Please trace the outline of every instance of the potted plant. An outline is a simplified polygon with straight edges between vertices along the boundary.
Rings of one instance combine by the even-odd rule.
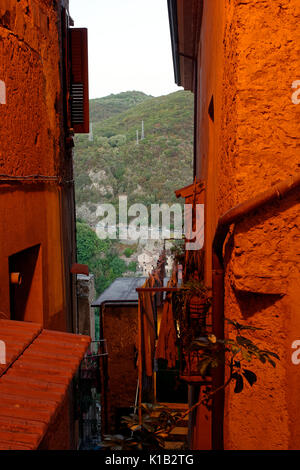
[[[201,282],[195,273],[192,279],[182,285],[179,292],[176,294],[175,307],[175,315],[179,329],[180,355],[180,379],[189,382],[198,382],[203,381],[203,377],[200,375],[198,366],[201,361],[201,351],[193,350],[191,346],[196,338],[206,335],[209,325],[207,321],[211,304],[211,300],[210,293],[202,281]]]

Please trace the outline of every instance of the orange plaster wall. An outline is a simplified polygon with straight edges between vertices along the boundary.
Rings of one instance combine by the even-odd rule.
[[[293,81],[299,79],[300,3],[296,0],[275,0],[271,2],[252,0],[245,2],[212,0],[205,3],[199,55],[199,95],[197,175],[206,180],[206,215],[207,283],[211,280],[210,248],[216,221],[226,210],[296,173],[299,169],[299,119],[300,107],[291,102]],[[231,388],[226,395],[225,418],[225,449],[300,449],[300,421],[297,399],[300,382],[300,367],[291,363],[291,342],[300,337],[299,310],[299,196],[290,196],[286,201],[272,203],[254,214],[236,227],[226,246],[225,316],[265,329],[252,336],[261,346],[279,353],[281,360],[276,369],[256,363],[252,368],[258,375],[258,383],[237,396]],[[215,123],[208,118],[208,106],[213,93],[215,108]]]
[[[7,90],[7,105],[1,105],[0,150],[1,173],[8,173],[16,175],[32,174],[31,172],[47,175],[54,174],[55,170],[59,163],[59,151],[61,131],[60,117],[56,109],[59,105],[61,91],[60,76],[60,59],[59,36],[57,20],[58,10],[52,6],[52,2],[47,2],[40,0],[22,0],[18,2],[11,0],[2,0],[0,7],[0,80],[5,82]]]
[[[192,428],[193,428],[192,439],[191,446],[192,450],[212,450],[211,431],[211,412],[204,406],[198,407]],[[200,387],[200,391],[197,398],[197,402],[204,398],[203,391],[204,387]]]
[[[63,143],[63,102],[61,78],[60,14],[56,2],[45,0],[2,0],[0,4],[0,79],[6,83],[6,104],[0,106],[1,125],[0,130],[0,175],[21,176],[29,175],[58,176],[66,175],[70,170],[70,162],[66,161],[65,149]],[[63,202],[71,196],[55,182],[49,183],[0,183],[0,309],[2,317],[10,318],[8,257],[20,251],[41,243],[43,308],[39,315],[35,312],[31,321],[42,320],[45,328],[66,330],[68,323],[67,316],[66,293],[70,287],[64,271],[70,269],[66,265],[72,255],[72,236],[66,234],[72,230],[68,220],[73,214],[63,214]],[[71,241],[67,247],[62,239]],[[68,201],[64,207],[68,207]]]
[[[8,266],[8,257],[29,247],[41,244],[43,299],[43,312],[35,312],[36,316],[29,320],[33,321],[42,322],[46,328],[66,330],[66,320],[64,316],[64,307],[63,276],[61,266],[63,262],[62,257],[59,197],[59,193],[56,188],[38,189],[34,190],[32,186],[26,191],[6,189],[2,185],[0,197],[0,216],[2,222],[0,226],[0,292],[2,317],[10,318],[10,310]]]
[[[216,143],[219,139],[222,125],[221,118],[221,112],[223,99],[222,78],[222,72],[224,64],[223,47],[222,43],[224,33],[225,11],[224,2],[217,0],[213,0],[204,3],[201,34],[197,60],[198,64],[197,103],[197,138],[196,145],[197,149],[196,172],[197,178],[206,182],[206,192],[205,215],[206,224],[205,228],[206,266],[206,281],[207,285],[211,286],[211,246],[218,215],[216,211],[215,190],[217,170],[217,155],[218,149]],[[209,117],[208,110],[212,96],[214,103],[215,124]]]
[[[223,42],[225,23],[225,9],[224,2],[217,0],[211,0],[204,3],[201,34],[197,57],[198,66],[197,101],[197,135],[196,146],[197,150],[196,169],[197,180],[204,180],[206,184],[205,197],[205,281],[207,286],[211,287],[212,252],[211,247],[218,216],[215,189],[217,182],[217,156],[218,150],[217,143],[220,138],[222,124],[221,119],[221,114],[223,98],[222,79],[222,72],[224,64]],[[211,417],[207,411],[199,408],[196,416],[193,443],[194,449],[205,450],[211,448]],[[214,101],[215,122],[213,124],[209,116],[208,110],[212,96]]]

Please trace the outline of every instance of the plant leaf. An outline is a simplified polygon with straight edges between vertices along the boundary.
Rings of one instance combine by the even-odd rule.
[[[254,343],[249,339],[239,335],[236,338],[237,343],[245,347],[255,347]]]
[[[240,325],[240,330],[253,330],[251,331],[263,330],[263,328],[256,327],[248,325]]]
[[[270,364],[271,364],[275,369],[276,365],[275,361],[271,359],[267,356],[267,359]]]
[[[198,363],[200,375],[204,376],[209,365],[212,359],[212,358],[207,357],[200,361],[199,360],[199,365]]]
[[[239,393],[243,390],[244,382],[243,384],[243,379],[242,375],[236,372],[237,373],[232,374],[232,376],[236,382],[234,390],[234,393]]]
[[[263,354],[259,354],[258,356],[260,361],[264,364],[266,363],[266,358]]]
[[[279,360],[280,360],[280,357],[275,353],[267,350],[263,350],[260,352],[265,353],[268,355],[270,355],[274,357]]]
[[[244,350],[242,350],[242,355],[243,359],[244,359],[249,362],[251,362],[252,358],[250,353],[248,351]]]
[[[255,373],[249,370],[245,369],[244,369],[242,373],[250,385],[251,387],[257,381],[257,377]]]
[[[243,325],[237,322],[238,321],[231,320],[227,318],[224,319],[228,322],[228,323],[232,325],[238,330],[250,330],[254,331],[259,330],[263,330],[263,328],[260,328],[248,325]]]

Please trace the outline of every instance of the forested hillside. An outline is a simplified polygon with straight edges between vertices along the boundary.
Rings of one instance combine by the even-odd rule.
[[[129,203],[141,202],[146,204],[167,202],[171,203],[175,201],[174,190],[192,182],[193,112],[193,98],[190,92],[181,91],[158,98],[153,98],[138,92],[127,92],[91,101],[92,136],[80,135],[76,137],[75,162],[77,212],[79,217],[94,225],[97,223],[96,209],[98,204],[110,202],[117,206],[119,194],[127,194]],[[144,124],[144,139],[137,144],[137,129],[141,138],[142,120]]]
[[[77,135],[75,143],[75,174],[76,188],[78,261],[89,265],[95,277],[97,291],[99,295],[115,278],[124,274],[129,275],[135,272],[137,264],[137,256],[146,248],[138,245],[127,246],[116,241],[99,241],[92,229],[96,227],[98,220],[97,207],[104,203],[111,203],[118,209],[118,195],[128,195],[128,205],[135,203],[143,203],[149,207],[151,203],[167,203],[180,202],[175,198],[174,191],[192,182],[193,142],[193,98],[192,93],[181,91],[157,99],[134,90],[90,101],[91,126],[91,135]],[[142,140],[142,121],[144,129],[144,137]]]

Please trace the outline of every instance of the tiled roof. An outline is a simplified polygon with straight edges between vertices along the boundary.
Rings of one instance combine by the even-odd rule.
[[[4,320],[0,320],[0,340],[5,342],[7,350],[7,365],[0,365],[0,450],[17,450],[36,449],[43,438],[49,426],[56,416],[67,390],[69,383],[78,368],[90,342],[90,337],[54,331],[45,330],[38,324]]]

